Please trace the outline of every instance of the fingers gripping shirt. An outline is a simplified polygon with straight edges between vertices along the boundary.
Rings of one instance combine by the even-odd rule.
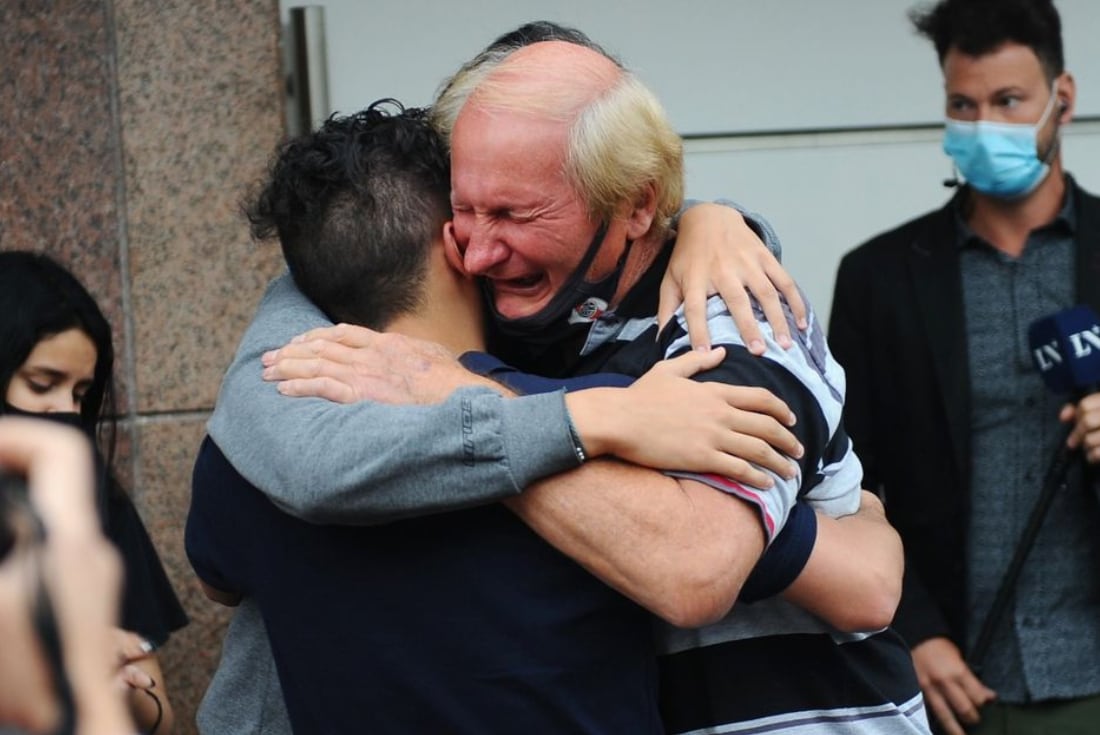
[[[769,542],[784,524],[795,501],[802,497],[819,511],[834,517],[856,512],[859,506],[862,468],[841,425],[845,382],[843,370],[828,351],[820,324],[811,309],[808,330],[798,331],[790,310],[785,306],[795,344],[788,351],[780,347],[760,308],[753,305],[766,345],[766,353],[758,358],[749,352],[723,301],[716,295],[708,301],[708,324],[713,344],[726,346],[727,356],[719,367],[704,375],[704,379],[767,388],[786,402],[799,419],[794,431],[805,448],[796,477],[790,480],[774,475],[776,486],[768,490],[750,487],[721,476],[686,473],[670,473],[682,477],[689,477],[747,500],[759,507]],[[670,357],[691,349],[682,311],[661,336],[666,356]]]

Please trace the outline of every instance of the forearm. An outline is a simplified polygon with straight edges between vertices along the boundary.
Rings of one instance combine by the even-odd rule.
[[[819,514],[817,540],[804,570],[783,595],[786,599],[824,619],[839,630],[855,632],[881,629],[890,624],[900,600],[904,565],[902,545],[899,536],[887,520],[878,499],[864,491],[864,501],[859,512],[838,519]]]
[[[342,406],[318,399],[289,399],[278,396],[278,418],[256,416],[247,438],[223,431],[215,415],[209,431],[239,472],[285,511],[313,522],[376,523],[479,505],[514,495],[536,478],[577,465],[561,395],[552,394],[509,400],[485,391],[463,391],[438,406],[393,406],[369,403]],[[236,421],[249,421],[238,412]]]
[[[287,398],[262,379],[261,354],[320,324],[324,317],[286,279],[272,285],[225,378],[208,431],[237,470],[287,512],[314,522],[375,523],[472,506],[514,495],[534,480],[576,465],[563,399],[559,393],[508,400],[486,388],[462,390],[440,405],[400,406],[366,402],[343,406],[318,398]]]
[[[109,686],[87,686],[76,681],[72,682],[76,701],[76,718],[78,722],[75,732],[79,735],[128,735],[136,729],[127,711],[125,703],[121,701],[118,691]]]
[[[72,690],[75,720],[77,724],[75,732],[81,735],[127,735],[135,731],[123,694],[114,678],[114,659],[110,644],[110,636],[94,621],[86,625],[82,623],[80,631],[72,628],[63,629],[65,668]]]
[[[758,510],[733,497],[692,481],[678,481],[659,473],[612,461],[596,461],[576,470],[536,484],[523,494],[505,503],[538,534],[610,586],[676,626],[693,627],[715,621],[727,613],[764,548],[764,538]]]
[[[132,733],[135,729],[123,693],[115,678],[117,657],[113,647],[113,638],[99,620],[81,620],[74,625],[63,620],[68,614],[58,609],[57,614],[63,642],[64,667],[72,689],[74,712],[77,724],[76,733],[90,735],[112,735]],[[80,613],[74,613],[69,617],[78,617]]]

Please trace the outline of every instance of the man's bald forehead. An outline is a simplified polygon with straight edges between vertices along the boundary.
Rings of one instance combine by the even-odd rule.
[[[478,107],[531,113],[548,119],[571,120],[581,110],[612,87],[621,79],[623,71],[615,62],[596,50],[565,41],[543,41],[517,49],[501,62],[473,92],[469,100]]]
[[[502,68],[514,64],[522,66],[543,64],[584,69],[595,75],[602,74],[610,81],[617,78],[621,70],[616,62],[597,50],[589,47],[565,41],[553,40],[533,43],[518,49],[509,55],[502,64]]]

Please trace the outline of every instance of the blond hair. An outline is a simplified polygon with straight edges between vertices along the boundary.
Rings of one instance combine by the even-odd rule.
[[[563,175],[593,218],[607,221],[614,217],[625,201],[636,205],[648,185],[653,185],[657,198],[655,216],[649,234],[663,237],[683,200],[683,144],[655,95],[631,72],[597,51],[588,49],[593,63],[547,64],[537,54],[525,53],[541,43],[521,48],[504,48],[482,53],[444,84],[432,111],[432,123],[448,143],[461,110],[469,103],[482,109],[516,112],[569,126]]]

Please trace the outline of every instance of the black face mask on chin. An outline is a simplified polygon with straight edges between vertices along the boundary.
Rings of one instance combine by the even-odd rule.
[[[625,249],[616,266],[610,273],[597,281],[586,281],[584,277],[599,252],[608,231],[608,224],[604,221],[597,230],[580,262],[564,284],[545,306],[536,313],[513,319],[506,318],[496,310],[490,283],[483,278],[482,283],[497,332],[504,336],[527,344],[542,345],[554,344],[577,332],[587,329],[591,323],[608,306],[616,291],[633,242],[627,239]]]

